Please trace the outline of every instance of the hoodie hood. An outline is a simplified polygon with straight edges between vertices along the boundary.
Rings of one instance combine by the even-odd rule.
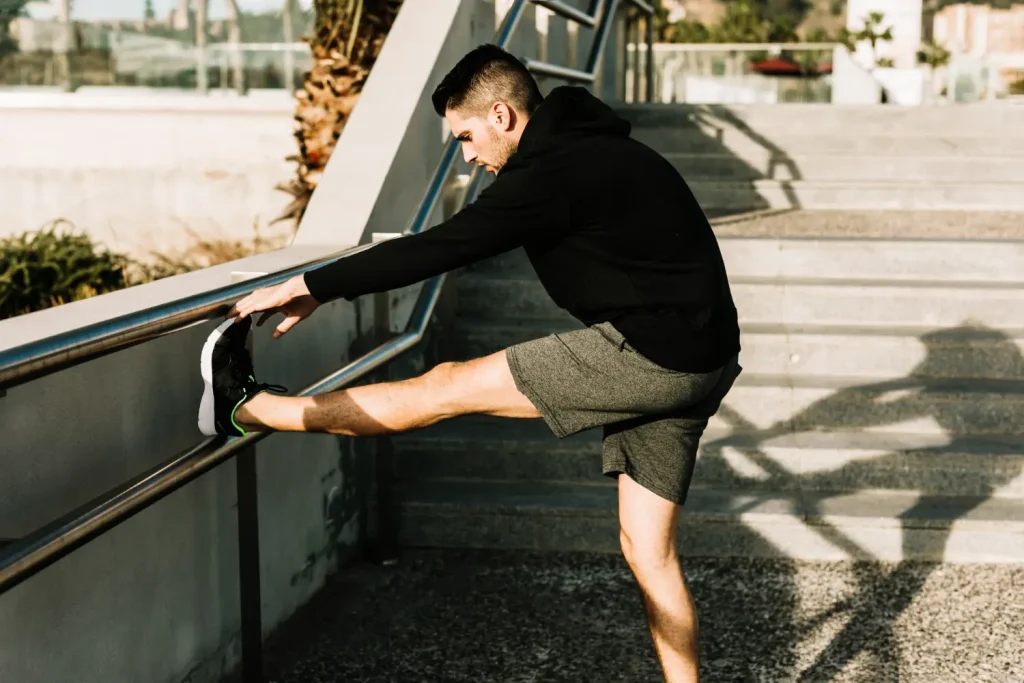
[[[555,137],[568,134],[586,134],[604,136],[628,137],[631,130],[630,123],[617,115],[609,106],[581,86],[561,86],[552,90],[529,119],[520,139],[518,151],[527,154],[551,141]]]

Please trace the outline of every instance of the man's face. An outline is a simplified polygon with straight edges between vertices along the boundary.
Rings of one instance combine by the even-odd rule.
[[[450,109],[446,111],[446,117],[455,136],[461,143],[466,162],[484,167],[487,172],[497,174],[517,148],[516,140],[511,134],[514,125],[510,111],[506,104],[496,103],[484,115],[472,115],[465,112]]]

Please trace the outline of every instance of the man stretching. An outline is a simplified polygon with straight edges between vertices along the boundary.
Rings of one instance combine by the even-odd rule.
[[[558,87],[544,98],[524,64],[497,47],[485,45],[467,54],[436,88],[431,101],[462,145],[465,159],[497,175],[476,201],[445,222],[421,233],[392,239],[241,299],[204,349],[203,373],[208,385],[199,416],[204,432],[240,435],[249,430],[326,432],[356,437],[406,432],[457,416],[477,413],[513,418],[543,418],[558,438],[602,425],[604,474],[617,479],[621,548],[641,590],[653,639],[668,682],[698,681],[698,618],[680,567],[676,546],[677,514],[687,494],[702,432],[739,373],[739,328],[723,261],[714,233],[686,183],[666,159],[629,136],[630,125],[582,87]],[[275,396],[255,380],[244,342],[252,313],[263,312],[258,325],[277,312],[286,316],[273,333],[278,338],[325,302],[403,287],[519,247],[524,248],[549,296],[587,327],[519,344],[493,355],[463,363],[443,363],[420,377],[304,398]]]

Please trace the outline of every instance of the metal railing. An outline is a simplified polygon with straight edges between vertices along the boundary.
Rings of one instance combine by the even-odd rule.
[[[238,496],[239,558],[241,605],[242,680],[251,683],[261,680],[263,671],[258,532],[258,504],[254,445],[273,432],[259,432],[240,437],[212,437],[20,539],[0,546],[0,596],[50,565],[228,460],[235,458]],[[259,288],[278,284],[293,276],[313,269],[330,259],[372,246],[364,245],[281,271],[0,352],[0,391],[134,345],[224,314],[234,301]],[[430,279],[421,291],[405,331],[328,376],[298,392],[297,396],[311,396],[339,389],[365,377],[417,345],[423,339],[440,295],[444,274]],[[590,84],[614,19],[619,0],[593,0],[590,13],[584,18],[578,11],[558,1],[514,0],[495,34],[494,44],[506,47],[528,1],[536,2],[565,17],[596,29],[585,70],[575,70],[535,61],[527,63],[534,73]],[[449,136],[433,176],[407,233],[424,231],[443,194],[458,157],[460,142]],[[456,210],[473,199],[484,176],[477,166],[456,206]],[[651,7],[640,0],[626,0],[647,13]]]

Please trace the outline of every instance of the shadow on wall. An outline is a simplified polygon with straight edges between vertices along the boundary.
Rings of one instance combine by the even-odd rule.
[[[754,211],[798,209],[802,206],[792,183],[803,180],[803,173],[794,159],[771,139],[755,130],[728,105],[692,105],[686,108],[687,117],[670,114],[662,118],[656,113],[647,121],[642,116],[635,121],[633,137],[655,149],[673,164],[690,186],[708,217],[716,220]]]
[[[970,480],[976,497],[955,498],[921,494],[913,505],[899,515],[904,529],[939,508],[959,519],[1021,475],[1020,468],[972,466],[971,458],[994,453],[1020,453],[1022,440],[1012,433],[1013,420],[1019,420],[1019,398],[1024,390],[1024,358],[1015,342],[997,329],[965,324],[921,335],[927,355],[906,377],[841,389],[783,422],[760,431],[736,411],[723,405],[720,415],[732,423],[738,433],[704,445],[704,469],[730,470],[721,451],[730,446],[757,465],[768,477],[744,482],[760,488],[822,491],[818,513],[831,496],[841,496],[842,482],[870,482],[876,488],[915,487],[916,481],[895,481],[911,456],[918,460],[933,457],[947,480]],[[892,567],[860,562],[852,566],[857,583],[855,595],[839,597],[829,611],[808,623],[801,623],[790,609],[790,628],[781,627],[773,640],[774,654],[748,651],[746,643],[713,642],[713,658],[747,662],[751,669],[762,669],[767,662],[752,659],[763,656],[774,662],[773,674],[786,669],[795,681],[830,681],[855,659],[865,657],[880,681],[900,679],[900,644],[892,628],[938,565],[903,560]],[[932,420],[944,433],[945,444],[891,452],[871,459],[850,463],[838,469],[794,476],[763,449],[794,434],[852,432],[922,420]],[[800,641],[813,637],[825,620],[844,619],[845,625],[803,672],[792,671]],[[871,558],[870,551],[825,521],[807,530],[854,558]],[[796,605],[796,573],[777,587],[779,605]],[[950,400],[951,393],[971,382],[983,382],[990,393]],[[948,531],[936,528],[927,546],[940,552],[948,541]],[[902,549],[905,555],[921,551],[920,544],[911,545],[904,531]],[[957,377],[986,378],[966,381]]]

